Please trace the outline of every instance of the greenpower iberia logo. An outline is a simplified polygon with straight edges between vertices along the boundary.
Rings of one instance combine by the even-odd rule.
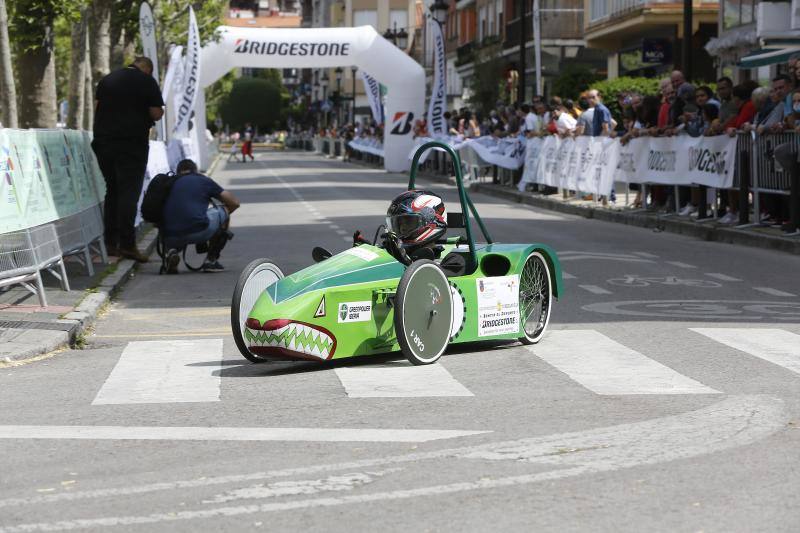
[[[341,303],[339,309],[339,315],[340,321],[342,321],[346,320],[348,312],[348,307],[346,303]]]

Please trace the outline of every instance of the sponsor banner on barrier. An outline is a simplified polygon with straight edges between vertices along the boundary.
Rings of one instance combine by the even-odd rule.
[[[583,136],[574,139],[551,136],[545,138],[542,143],[535,171],[531,168],[526,168],[526,180],[550,186],[602,195],[610,194],[615,178],[618,156],[618,143],[615,139]]]
[[[536,176],[538,169],[538,163],[543,142],[543,139],[539,137],[533,137],[526,140],[524,168],[523,175],[518,185],[519,191],[524,191],[527,184],[536,182]]]
[[[619,153],[619,171],[621,180],[633,183],[654,183],[672,185],[685,185],[698,184],[716,188],[728,188],[732,186],[735,167],[736,138],[725,136],[701,137],[684,136],[634,139],[625,146],[617,145]]]
[[[383,143],[379,139],[373,138],[357,138],[348,142],[348,144],[352,149],[381,157],[384,157]]]
[[[86,132],[71,130],[22,130],[2,129],[0,133],[0,207],[0,233],[32,227],[72,215],[101,202],[105,194],[105,186],[90,145],[90,137]]]
[[[515,170],[523,166],[525,159],[525,144],[524,140],[518,137],[496,139],[490,136],[485,136],[474,139],[468,139],[457,149],[462,149],[467,147],[473,149],[480,158],[486,162],[507,169]]]

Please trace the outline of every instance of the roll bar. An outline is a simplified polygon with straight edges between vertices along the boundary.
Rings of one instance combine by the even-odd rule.
[[[449,154],[453,162],[457,187],[463,215],[466,234],[470,252],[470,262],[467,266],[470,273],[477,268],[475,247],[469,214],[471,211],[487,243],[491,244],[493,241],[469,196],[463,184],[461,161],[457,152],[449,145],[439,141],[430,141],[421,145],[416,151],[413,157],[409,180],[408,190],[414,189],[419,160],[426,151],[433,148],[438,148]]]

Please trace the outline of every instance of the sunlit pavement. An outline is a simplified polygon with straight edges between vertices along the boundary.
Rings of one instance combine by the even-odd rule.
[[[187,531],[251,529],[325,531],[401,530],[542,531],[796,531],[800,512],[798,457],[800,444],[800,260],[797,256],[716,243],[545,211],[480,195],[472,197],[496,242],[549,243],[558,252],[564,269],[565,294],[555,305],[549,333],[537,346],[482,344],[454,347],[435,366],[411,367],[400,354],[348,362],[250,364],[239,355],[230,333],[229,304],[240,269],[257,257],[271,258],[288,274],[309,265],[314,245],[338,251],[350,246],[355,229],[371,236],[383,219],[390,200],[404,188],[406,177],[297,152],[260,153],[255,163],[222,163],[213,176],[244,202],[232,219],[235,236],[223,253],[224,273],[158,276],[158,263],[145,264],[97,325],[85,348],[0,372],[0,531],[79,530]],[[449,208],[458,210],[454,187],[422,181],[418,184],[443,193]]]

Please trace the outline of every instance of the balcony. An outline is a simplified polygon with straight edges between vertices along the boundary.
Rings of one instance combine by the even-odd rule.
[[[583,11],[554,13],[548,13],[544,11],[541,14],[541,37],[543,41],[572,40],[583,40],[583,21]],[[508,22],[506,26],[506,34],[503,47],[507,49],[519,45],[520,19],[518,18]],[[526,40],[530,42],[533,38],[532,27],[532,13],[527,13],[524,20]]]
[[[474,42],[469,42],[463,45],[462,45],[457,48],[457,56],[455,62],[455,66],[459,66],[470,63],[474,60],[475,56],[475,47]]]
[[[590,0],[589,5],[590,11],[588,15],[589,25],[596,24],[633,14],[648,8],[682,11],[682,3],[676,0]],[[715,6],[719,4],[719,0],[693,0],[693,4],[695,8],[702,7],[708,7],[712,4]]]

